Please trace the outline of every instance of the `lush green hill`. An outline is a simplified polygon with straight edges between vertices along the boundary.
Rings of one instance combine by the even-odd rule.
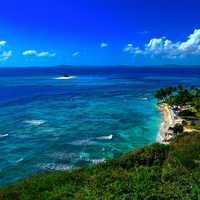
[[[80,200],[84,199],[91,200],[121,199],[144,200],[163,200],[167,199],[186,200],[196,200],[200,199],[200,133],[184,133],[172,141],[170,145],[154,144],[132,152],[116,159],[88,168],[86,168],[70,172],[55,172],[43,174],[39,174],[17,183],[14,185],[0,189],[0,199],[19,200],[17,199],[32,200],[42,200],[40,199],[57,200],[63,199],[70,200]]]

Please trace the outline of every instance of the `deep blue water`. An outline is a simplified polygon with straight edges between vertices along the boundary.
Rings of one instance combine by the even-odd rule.
[[[34,173],[49,170],[63,170],[97,163],[133,149],[155,142],[159,127],[160,119],[159,114],[155,107],[156,101],[153,97],[155,90],[161,87],[180,84],[189,86],[193,85],[200,86],[200,68],[195,67],[186,67],[182,68],[178,67],[119,67],[105,67],[101,68],[93,67],[64,67],[42,68],[0,68],[0,185],[9,184]],[[57,80],[55,78],[64,74],[68,74],[76,76],[74,79],[66,80]]]

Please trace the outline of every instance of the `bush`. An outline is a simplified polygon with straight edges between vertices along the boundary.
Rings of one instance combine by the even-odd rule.
[[[197,115],[195,113],[189,110],[184,110],[180,112],[179,115],[181,117],[194,117]]]
[[[182,124],[177,123],[177,125],[176,123],[174,127],[170,127],[170,128],[176,136],[178,133],[183,133],[184,128]]]

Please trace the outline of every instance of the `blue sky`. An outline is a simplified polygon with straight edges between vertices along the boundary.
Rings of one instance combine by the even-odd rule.
[[[0,66],[47,66],[63,64],[74,65],[137,65],[182,64],[200,64],[200,0],[96,0],[73,0],[69,1],[65,0],[8,0],[1,2],[0,23]]]

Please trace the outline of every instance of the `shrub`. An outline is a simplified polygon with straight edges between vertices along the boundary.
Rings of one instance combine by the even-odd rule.
[[[179,115],[179,116],[184,117],[193,116],[193,117],[197,115],[193,112],[189,110],[184,110],[180,112]]]

